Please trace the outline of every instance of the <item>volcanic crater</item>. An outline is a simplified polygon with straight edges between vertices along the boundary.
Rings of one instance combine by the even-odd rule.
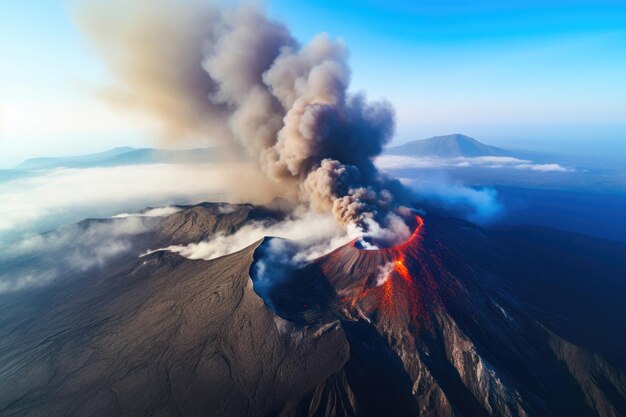
[[[154,220],[154,229],[132,241],[134,250],[117,258],[114,267],[78,273],[48,286],[0,302],[0,415],[10,416],[77,415],[345,416],[621,416],[626,408],[626,369],[624,308],[623,300],[626,246],[546,229],[513,228],[490,230],[456,219],[429,214],[417,217],[415,232],[406,243],[380,250],[360,250],[353,241],[304,265],[286,261],[295,253],[275,250],[293,247],[285,240],[269,237],[237,252],[211,260],[193,260],[165,250],[137,258],[153,245],[186,244],[233,231],[260,219],[275,220],[275,214],[250,205],[225,205],[206,203]],[[255,266],[263,264],[270,283],[259,279]]]

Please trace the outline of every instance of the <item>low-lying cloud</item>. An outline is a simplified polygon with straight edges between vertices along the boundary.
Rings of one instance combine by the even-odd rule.
[[[451,180],[441,173],[436,175],[421,175],[415,178],[405,178],[401,180],[406,186],[413,190],[418,197],[418,203],[427,205],[429,207],[437,207],[455,216],[480,224],[490,223],[498,219],[504,212],[504,206],[499,202],[497,191],[490,187],[469,187]]]
[[[260,204],[268,203],[278,195],[268,186],[263,188],[255,178],[257,186],[245,192],[245,197],[238,194],[232,183],[244,184],[259,174],[251,164],[240,163],[226,164],[207,164],[185,165],[163,164],[75,169],[62,168],[40,171],[37,175],[0,182],[0,244],[7,243],[31,234],[45,231],[86,218],[107,217],[117,214],[123,217],[149,206],[195,203],[206,201],[248,202],[247,197],[254,193],[254,200]],[[151,214],[143,212],[143,216]]]
[[[416,157],[397,155],[384,155],[376,158],[376,165],[383,170],[404,169],[409,168],[426,169],[449,168],[467,168],[471,167],[478,168],[504,168],[545,172],[573,172],[575,169],[564,167],[556,163],[535,163],[531,160],[521,159],[513,157],[493,156],[471,157],[440,158],[428,157]]]
[[[112,216],[112,218],[117,218],[140,217],[160,217],[169,215],[177,212],[182,210],[182,207],[172,206],[167,206],[165,207],[151,208],[140,212],[132,213],[122,213]]]
[[[137,235],[147,232],[158,218],[180,211],[172,204],[191,204],[205,201],[228,200],[237,202],[239,196],[228,187],[231,181],[246,182],[248,178],[256,175],[255,168],[248,164],[235,163],[214,165],[202,164],[191,165],[177,164],[132,165],[117,167],[109,167],[41,170],[30,176],[0,182],[0,288],[0,294],[46,285],[54,281],[91,268],[102,266],[115,257],[133,249],[132,242]],[[251,191],[258,193],[257,200],[269,203],[276,195],[267,188],[259,187]],[[71,224],[86,218],[106,218],[113,216],[110,220],[97,220],[87,223]],[[143,210],[147,206],[165,206]]]
[[[64,227],[52,232],[33,236],[0,247],[0,294],[45,285],[56,279],[68,277],[77,272],[82,272],[98,267],[102,267],[115,257],[133,249],[133,239],[142,234],[150,231],[156,223],[155,217],[130,216],[121,218],[92,220]]]

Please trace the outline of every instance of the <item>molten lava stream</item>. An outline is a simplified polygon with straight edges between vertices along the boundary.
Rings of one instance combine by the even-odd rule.
[[[363,286],[358,289],[356,294],[342,298],[353,308],[362,304],[369,305],[375,308],[381,316],[396,322],[406,317],[415,325],[419,324],[419,318],[423,309],[420,302],[420,293],[417,280],[411,274],[411,269],[416,267],[419,263],[419,251],[423,230],[424,221],[420,216],[416,216],[417,226],[410,239],[394,247],[372,251],[361,251],[377,255],[383,262],[392,263],[393,269],[388,271],[382,282],[365,282]]]

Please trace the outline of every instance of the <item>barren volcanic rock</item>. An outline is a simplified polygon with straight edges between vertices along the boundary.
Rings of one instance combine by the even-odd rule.
[[[418,225],[411,239],[396,247],[379,250],[360,250],[352,243],[289,273],[291,279],[279,281],[269,295],[269,303],[280,316],[292,321],[312,324],[339,320],[351,343],[353,357],[365,348],[369,360],[360,362],[363,369],[348,368],[348,381],[357,396],[357,414],[385,415],[386,400],[363,402],[358,400],[384,398],[384,394],[404,392],[405,405],[390,415],[535,416],[619,416],[625,413],[626,387],[624,343],[623,303],[626,284],[617,279],[626,272],[624,244],[599,249],[600,240],[578,238],[577,244],[567,243],[566,251],[585,253],[582,257],[561,259],[549,253],[538,253],[544,242],[536,239],[533,253],[521,251],[511,235],[526,239],[529,231],[502,230],[489,232],[469,223],[435,216],[418,219]],[[392,369],[400,360],[404,375],[395,375],[395,382],[404,381],[405,386],[373,387],[369,381],[379,379],[375,370],[369,369],[371,362],[391,356],[381,368]],[[611,326],[613,336],[596,337],[598,322]],[[586,319],[580,318],[580,306],[589,306]],[[576,236],[550,231],[565,241]],[[555,249],[563,250],[565,242],[552,242]],[[607,285],[613,285],[614,294],[604,292]],[[351,379],[351,371],[364,378]],[[393,405],[403,404],[397,398]]]
[[[164,250],[138,258],[147,249],[200,241],[220,232],[231,232],[254,219],[277,220],[276,214],[251,206],[203,204],[154,220],[154,229],[136,237],[134,250],[102,268],[74,274],[48,286],[19,293],[0,295],[0,416],[103,415],[302,416],[621,416],[626,408],[624,285],[626,245],[541,229],[521,228],[486,230],[466,222],[429,215],[420,218],[414,237],[401,246],[377,251],[361,251],[351,243],[309,264],[295,268],[261,297],[255,288],[254,264],[262,260],[270,238],[230,255],[209,261],[188,259]]]

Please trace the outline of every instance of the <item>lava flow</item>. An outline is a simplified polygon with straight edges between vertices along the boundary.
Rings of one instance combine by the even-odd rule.
[[[430,319],[428,315],[437,299],[437,285],[429,268],[423,264],[424,252],[422,246],[424,234],[424,222],[421,216],[416,216],[416,229],[407,241],[394,247],[377,250],[361,250],[356,248],[356,253],[348,252],[348,249],[331,254],[329,261],[322,266],[325,274],[341,288],[339,299],[348,311],[363,313],[368,316],[376,314],[379,322],[407,323],[419,328]],[[341,279],[336,278],[338,272],[348,273],[361,278],[341,286]]]

